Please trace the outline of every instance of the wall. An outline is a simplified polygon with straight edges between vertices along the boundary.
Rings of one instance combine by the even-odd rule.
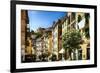
[[[1,0],[0,3],[0,73],[10,73],[10,0]],[[99,26],[100,22],[100,19],[99,21],[100,17],[100,1],[98,0],[33,0],[36,1],[41,1],[56,2],[61,3],[59,2],[64,3],[72,3],[77,4],[75,3],[80,4],[87,4],[87,5],[89,4],[98,5],[98,16],[97,14],[98,18],[98,28],[97,26],[98,30],[98,66],[97,68],[93,68],[79,69],[62,70],[48,71],[42,71],[41,73],[48,73],[46,72],[51,73],[56,73],[54,72],[58,73],[56,72],[61,73],[99,73],[100,71],[100,52],[99,54],[100,50],[100,40],[99,42],[100,38],[99,39],[100,35],[100,32],[99,34],[100,28],[99,30],[100,24]],[[35,73],[39,73],[41,72],[33,72]],[[28,72],[31,73],[32,73],[32,72]]]

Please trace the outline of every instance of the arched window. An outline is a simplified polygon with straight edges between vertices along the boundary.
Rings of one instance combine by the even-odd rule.
[[[68,18],[68,24],[70,24],[70,15]]]
[[[78,21],[79,23],[82,19],[81,15],[78,15]]]
[[[75,20],[75,14],[76,13],[72,12],[71,19],[71,21]]]
[[[85,13],[85,18],[86,20],[85,21],[87,25],[89,22],[90,14],[89,13]]]

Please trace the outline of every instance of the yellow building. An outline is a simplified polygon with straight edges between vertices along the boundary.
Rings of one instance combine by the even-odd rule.
[[[33,52],[32,45],[32,41],[29,36],[28,38],[27,36],[27,40],[26,51],[26,55],[32,55],[32,50]]]
[[[66,15],[62,20],[62,38],[63,40],[63,36],[68,30],[68,16]],[[61,56],[62,54],[65,60],[68,58],[68,51],[67,49],[67,53],[65,49],[66,48],[63,48],[58,52],[61,53]],[[62,43],[63,43],[63,42],[62,41]],[[63,59],[63,58],[62,57],[62,59]]]
[[[52,51],[54,55],[55,54],[57,58],[58,61],[59,59],[59,52],[62,48],[62,42],[61,44],[62,40],[62,36],[61,38],[62,34],[62,27],[61,20],[59,18],[58,21],[54,23],[52,27],[53,27],[52,32],[53,44],[52,42],[53,46],[52,49],[53,47]]]
[[[67,14],[62,21],[62,36],[67,32],[72,30],[75,29],[76,21],[76,17],[75,19],[76,15],[75,17],[75,12],[67,12]],[[69,50],[67,48],[63,48],[65,51],[64,54],[65,60],[70,60],[70,57]],[[76,55],[71,56],[74,57]],[[68,50],[66,50],[64,49],[66,49]],[[62,38],[63,40],[63,37]],[[72,53],[73,53],[73,52],[72,51]]]
[[[72,56],[73,60],[75,56],[75,59],[84,60],[91,58],[90,57],[90,38],[87,38],[85,34],[86,30],[87,31],[89,35],[89,14],[88,13],[74,12],[68,12],[66,17],[64,17],[64,19],[62,21],[62,37],[67,31],[71,30],[70,31],[74,29],[75,29],[80,31],[82,35],[82,40],[84,41],[83,44],[79,45],[81,46],[81,48],[77,50],[76,48],[75,54],[72,54]],[[68,50],[65,54],[67,53],[68,56]],[[66,59],[66,56],[65,57]]]
[[[52,55],[52,33],[51,29],[48,29],[47,32],[47,44],[48,54],[48,58],[49,60]]]
[[[27,30],[27,25],[29,22],[28,14],[27,10],[21,10],[21,58],[22,56],[21,61],[25,61],[25,55],[26,43],[27,32],[26,28]]]
[[[90,22],[89,18],[89,14],[87,13],[80,13],[82,12],[78,13],[77,11],[76,16],[76,20],[77,22],[76,23],[78,27],[77,29],[81,32],[82,36],[83,44],[80,45],[82,50],[82,58],[83,60],[90,59],[90,43],[89,30],[89,22]],[[85,35],[87,31],[88,34],[86,35]],[[88,35],[88,37],[86,36]]]
[[[63,35],[67,32],[68,24],[68,20],[67,15],[62,21],[62,35]]]

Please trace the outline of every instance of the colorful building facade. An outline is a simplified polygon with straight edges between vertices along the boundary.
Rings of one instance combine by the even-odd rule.
[[[52,27],[46,28],[41,28],[37,29],[37,31],[35,33],[31,34],[30,31],[30,26],[28,25],[29,21],[28,23],[27,11],[22,11],[21,14],[22,12],[21,19],[22,19],[21,22],[22,26],[21,27],[21,46],[24,45],[25,45],[25,50],[27,55],[31,55],[36,54],[36,59],[37,61],[41,60],[40,57],[41,56],[44,54],[48,56],[45,56],[48,58],[45,58],[49,61],[53,55],[56,55],[56,61],[63,60],[85,60],[90,59],[90,39],[89,28],[90,20],[89,13],[75,12],[67,12],[65,16],[57,21],[53,23]],[[64,50],[67,48],[63,48],[63,47],[62,43],[63,45],[62,38],[63,40],[63,35],[69,31],[74,30],[72,29],[77,30],[81,33],[82,37],[82,41],[83,41],[81,45],[80,43],[80,49],[73,50],[75,51],[70,53],[72,54],[69,54],[69,50]],[[34,49],[34,54],[33,52]],[[32,37],[33,35],[33,39]]]

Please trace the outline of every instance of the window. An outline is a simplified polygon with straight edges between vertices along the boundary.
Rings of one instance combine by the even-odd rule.
[[[62,24],[62,28],[64,28],[64,24]]]
[[[82,19],[81,15],[78,15],[78,21],[79,23]]]
[[[64,23],[64,28],[66,25],[64,21]]]
[[[70,15],[68,18],[68,24],[70,24]]]
[[[89,22],[90,14],[89,13],[85,13],[85,21],[87,25]]]
[[[76,13],[72,12],[71,19],[71,21],[75,20],[75,14]]]
[[[82,49],[79,49],[78,52],[78,60],[82,60]]]
[[[65,21],[65,26],[67,26],[66,23]]]
[[[87,60],[91,59],[90,58],[90,48],[87,48]]]
[[[68,22],[66,18],[66,25],[67,27],[67,22]]]

